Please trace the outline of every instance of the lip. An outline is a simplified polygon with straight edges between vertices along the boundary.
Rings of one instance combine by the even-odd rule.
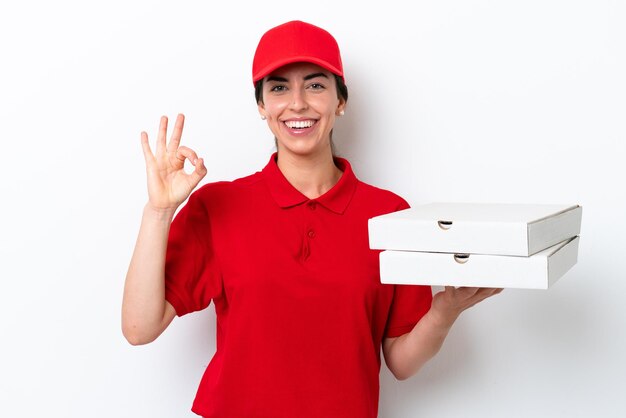
[[[301,117],[297,118],[292,118],[286,119],[281,121],[283,128],[291,135],[298,136],[307,135],[317,127],[319,120],[314,118],[308,118]],[[308,122],[308,120],[312,122],[311,126],[303,127],[290,127],[286,124],[289,122]]]

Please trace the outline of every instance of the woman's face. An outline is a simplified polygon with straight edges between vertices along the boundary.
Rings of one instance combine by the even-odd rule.
[[[330,134],[335,122],[335,118],[345,106],[345,102],[339,99],[333,74],[315,64],[307,63],[295,63],[281,67],[263,79],[263,102],[258,104],[259,112],[266,117],[268,125],[276,138],[279,153],[287,152],[302,156],[308,156],[330,151]]]

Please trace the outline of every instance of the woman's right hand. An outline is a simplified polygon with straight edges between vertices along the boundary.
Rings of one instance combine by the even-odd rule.
[[[161,117],[156,147],[156,154],[152,153],[146,132],[141,132],[141,141],[146,164],[149,201],[150,208],[161,211],[175,211],[180,204],[185,201],[207,172],[203,159],[197,157],[196,153],[188,147],[180,146],[180,142],[184,123],[184,114],[179,114],[176,120],[174,128],[168,144],[166,142],[168,119],[165,115]],[[188,174],[184,170],[184,163],[187,158],[195,168],[193,172]]]

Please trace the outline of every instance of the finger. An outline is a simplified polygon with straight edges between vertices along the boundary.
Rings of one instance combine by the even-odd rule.
[[[447,292],[449,294],[453,294],[455,292],[456,288],[453,286],[444,286],[444,292]]]
[[[166,140],[167,132],[168,120],[167,116],[161,116],[158,134],[157,139],[156,152],[157,156],[166,151]]]
[[[151,164],[154,158],[149,144],[148,135],[145,131],[141,131],[141,142],[144,158],[146,162],[146,164]]]
[[[194,171],[189,175],[191,181],[194,188],[202,179],[207,174],[207,170],[204,164],[204,160],[202,158],[198,158],[196,161]]]
[[[478,294],[482,295],[491,296],[499,293],[504,289],[500,288],[481,288],[478,293]]]
[[[183,114],[178,114],[173,131],[169,142],[167,146],[167,152],[174,152],[179,146],[182,135],[183,128],[184,126],[184,122],[185,118]]]
[[[479,292],[481,288],[477,287],[458,287],[457,290],[458,294],[462,297],[466,299],[472,298],[473,297]]]
[[[476,293],[472,299],[473,299],[474,304],[479,302],[490,297],[499,293],[503,290],[502,289],[496,288],[480,288]]]
[[[173,155],[175,156],[175,160],[180,164],[184,163],[185,159],[188,159],[194,166],[198,158],[196,152],[191,149],[184,146],[180,146]]]

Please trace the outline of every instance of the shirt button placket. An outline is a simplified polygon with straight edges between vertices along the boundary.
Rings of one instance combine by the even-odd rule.
[[[310,209],[308,210],[315,211],[317,206],[317,202],[315,201],[311,201],[308,203],[308,207]],[[307,234],[310,239],[313,239],[315,236],[315,231],[313,227],[309,227]]]
[[[315,238],[316,234],[316,227],[315,229],[317,215],[315,212],[318,205],[316,201],[311,201],[306,204],[309,213],[305,215],[305,219],[307,219],[307,225],[305,231],[305,238],[307,250],[307,255],[306,260],[311,254],[312,250],[311,241]]]

